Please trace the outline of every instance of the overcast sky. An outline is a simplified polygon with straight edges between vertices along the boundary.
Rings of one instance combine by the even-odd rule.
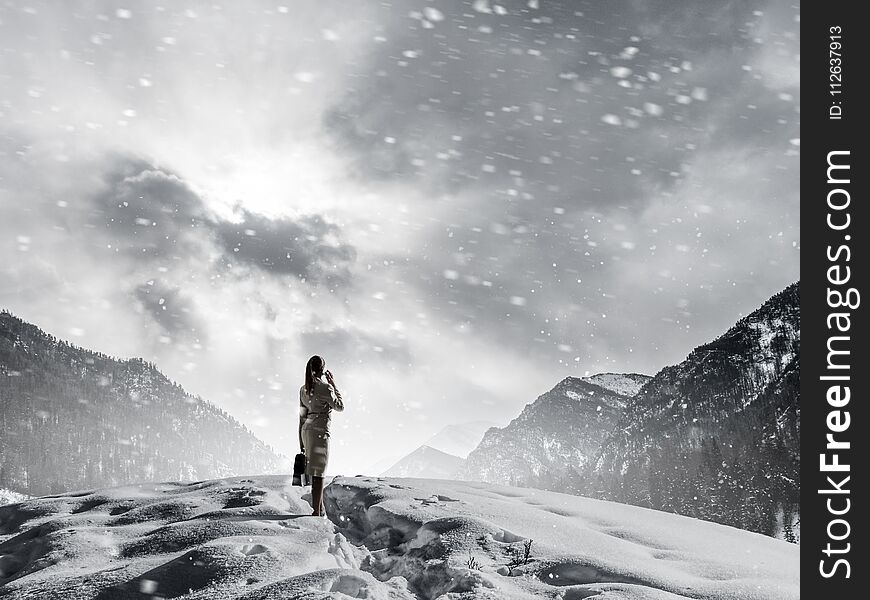
[[[353,473],[411,450],[447,424],[478,420],[506,423],[526,404],[564,378],[606,371],[654,373],[712,339],[799,276],[799,13],[797,3],[733,1],[404,1],[89,2],[6,2],[0,14],[0,306],[77,345],[122,357],[143,356],[187,389],[228,410],[281,452],[295,454],[298,391],[308,355],[323,354],[347,400],[347,412],[334,417],[332,472]]]

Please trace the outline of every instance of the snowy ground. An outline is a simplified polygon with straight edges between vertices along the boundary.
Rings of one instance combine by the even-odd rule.
[[[0,488],[0,506],[8,504],[21,502],[31,497],[24,494],[18,493],[4,488]]]
[[[283,476],[254,476],[192,483],[145,484],[34,499],[0,508],[0,598],[33,598],[120,599],[124,598],[277,599],[367,598],[372,600],[560,598],[565,600],[598,599],[752,598],[799,599],[798,547],[775,539],[670,514],[549,492],[476,483],[412,479],[336,478],[327,489],[327,507],[331,520],[309,516],[308,490],[290,486]]]

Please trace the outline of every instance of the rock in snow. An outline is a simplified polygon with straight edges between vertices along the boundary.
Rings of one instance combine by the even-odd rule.
[[[544,491],[470,482],[338,477],[327,487],[326,504],[330,519],[311,517],[307,489],[291,486],[285,476],[253,476],[189,483],[152,483],[43,497],[0,508],[0,596],[11,599],[40,598],[112,599],[133,598],[238,599],[254,600],[281,599],[367,598],[371,600],[581,598],[695,599],[799,599],[799,547],[785,542],[712,523],[641,508]]]

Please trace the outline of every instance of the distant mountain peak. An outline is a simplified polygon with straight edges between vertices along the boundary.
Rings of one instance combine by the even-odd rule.
[[[496,427],[495,423],[487,421],[470,421],[447,425],[408,455],[392,462],[390,467],[381,473],[386,476],[407,477],[423,477],[445,479],[453,479],[458,477],[468,454],[480,443],[486,431]]]
[[[478,445],[486,431],[498,425],[494,422],[478,420],[447,425],[426,441],[425,445],[459,457],[464,458]]]
[[[403,458],[384,472],[382,476],[446,479],[455,479],[464,462],[463,458],[450,454],[424,444]]]

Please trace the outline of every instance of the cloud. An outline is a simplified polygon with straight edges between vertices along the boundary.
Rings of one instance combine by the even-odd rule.
[[[327,222],[321,215],[305,215],[295,220],[283,218],[271,219],[242,209],[240,222],[221,221],[213,223],[214,231],[229,260],[241,261],[274,275],[293,275],[302,280],[315,283],[322,282],[331,287],[346,287],[351,281],[349,266],[356,257],[355,249],[350,245],[341,241],[341,230],[337,225]]]
[[[706,144],[718,113],[744,112],[734,102],[735,90],[751,99],[763,87],[749,78],[740,63],[758,51],[751,40],[739,34],[745,22],[753,18],[749,5],[681,2],[649,7],[643,3],[615,2],[573,10],[571,3],[551,3],[545,12],[510,6],[506,15],[473,13],[464,1],[445,3],[446,21],[427,28],[401,12],[391,19],[390,35],[364,55],[362,72],[351,89],[326,111],[325,126],[336,139],[336,147],[352,155],[357,175],[364,180],[395,180],[428,187],[432,193],[465,193],[465,202],[489,211],[500,210],[523,220],[544,206],[562,206],[569,210],[642,208],[648,186],[673,187],[688,153],[686,147]],[[747,131],[757,131],[757,123],[747,123]],[[762,108],[755,113],[761,118],[770,113]]]
[[[89,224],[104,232],[113,248],[119,249],[138,261],[160,259],[200,252],[209,230],[215,226],[214,216],[210,215],[201,198],[177,175],[138,159],[120,158],[106,177],[106,189],[93,198],[93,208]]]
[[[150,280],[135,288],[134,295],[140,306],[162,329],[169,338],[199,344],[206,342],[207,329],[196,311],[195,303],[178,287],[159,280]]]
[[[375,334],[355,328],[341,328],[323,329],[319,328],[300,333],[300,351],[306,355],[320,354],[325,356],[329,362],[337,364],[372,363],[387,363],[399,367],[408,367],[414,360],[407,340],[395,335],[388,335],[389,332]]]
[[[175,260],[181,257],[198,256],[200,263],[221,271],[234,264],[247,265],[272,276],[290,275],[312,284],[323,284],[335,288],[349,285],[351,280],[350,267],[356,256],[354,247],[343,241],[341,228],[320,215],[302,215],[296,218],[282,217],[271,218],[241,208],[237,209],[232,219],[224,218],[209,208],[206,201],[175,173],[140,160],[122,158],[106,177],[106,188],[94,197],[94,208],[90,214],[91,225],[104,232],[111,246],[138,262]]]
[[[729,325],[722,312],[712,308],[740,269],[780,281],[758,249],[764,247],[796,279],[798,252],[776,239],[746,243],[747,220],[762,230],[776,228],[793,240],[799,162],[789,140],[798,134],[797,99],[770,92],[771,84],[752,67],[768,53],[758,35],[777,41],[777,54],[787,56],[795,41],[794,7],[767,4],[674,2],[666,3],[613,2],[584,5],[554,2],[537,11],[506,3],[507,14],[475,13],[463,2],[447,2],[443,8],[446,21],[424,26],[416,16],[398,13],[380,43],[372,46],[352,87],[327,110],[324,124],[339,151],[350,156],[358,180],[422,191],[430,206],[411,208],[425,216],[412,251],[383,252],[384,276],[401,283],[401,294],[419,295],[446,328],[514,347],[518,353],[553,363],[618,367],[626,359],[650,371],[669,345],[674,361],[682,357],[684,345],[705,341],[685,323],[708,333]],[[689,200],[695,196],[718,218],[700,218]],[[661,302],[637,304],[649,290],[663,290]],[[662,255],[680,266],[660,276]],[[693,298],[691,316],[674,296]],[[640,336],[653,314],[661,325]],[[709,267],[706,258],[730,256],[722,262]],[[790,214],[782,226],[771,215]],[[751,303],[765,299],[753,292]]]

